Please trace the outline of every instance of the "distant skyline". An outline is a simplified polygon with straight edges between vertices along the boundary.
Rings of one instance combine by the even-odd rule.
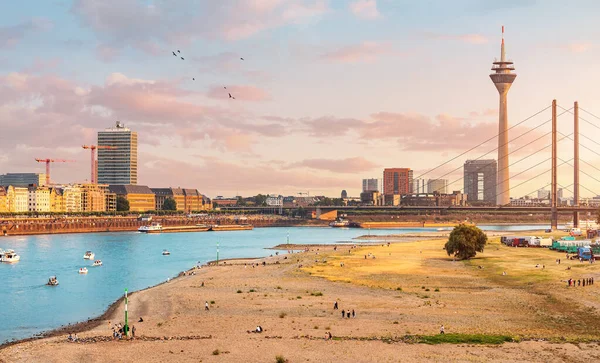
[[[576,99],[582,108],[600,116],[597,61],[599,57],[597,19],[600,3],[590,0],[567,3],[563,1],[507,0],[500,2],[468,0],[418,2],[385,0],[228,0],[210,1],[180,0],[176,2],[144,0],[55,0],[5,3],[0,20],[0,173],[45,172],[33,158],[65,158],[78,162],[52,166],[52,179],[57,182],[83,182],[89,178],[89,152],[80,146],[95,143],[97,132],[113,125],[117,119],[139,134],[138,184],[156,187],[192,187],[211,197],[271,193],[289,195],[310,191],[311,195],[338,196],[343,188],[352,196],[359,196],[364,178],[383,178],[383,168],[412,168],[415,178],[498,133],[498,94],[489,76],[494,58],[500,58],[500,28],[504,24],[507,57],[514,61],[518,76],[508,96],[509,127],[550,105],[553,98],[568,109]],[[519,184],[549,168],[550,163],[519,173],[549,158],[550,148],[511,167],[511,196],[534,195],[550,182],[550,172],[530,183]],[[496,157],[494,140],[423,177],[449,179],[448,191],[463,189],[461,165],[468,159]],[[548,123],[510,144],[512,163],[550,143]],[[582,136],[581,143],[598,153],[581,148],[582,170],[593,176],[597,174],[586,162],[600,168],[600,147]],[[512,138],[550,119],[550,110],[509,131]],[[600,193],[600,183],[582,173],[582,197]],[[572,168],[565,164],[559,168],[559,188],[572,184]],[[567,162],[572,156],[572,142],[566,139],[559,144],[559,156]],[[572,115],[559,117],[559,129],[567,135],[572,132]],[[595,139],[598,130],[581,120],[581,133]],[[600,126],[600,121],[582,112],[580,116]],[[184,60],[171,54],[180,50]]]

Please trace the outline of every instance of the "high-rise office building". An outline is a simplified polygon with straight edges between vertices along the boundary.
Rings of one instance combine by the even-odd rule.
[[[537,198],[540,199],[551,199],[549,198],[550,194],[550,191],[545,189],[541,189],[537,191]]]
[[[383,189],[384,195],[398,195],[409,194],[413,192],[413,171],[409,168],[385,168],[383,175]]]
[[[98,148],[97,175],[97,181],[99,184],[120,185],[134,185],[138,183],[137,165],[138,161],[137,148],[138,143],[137,132],[134,132],[124,126],[121,122],[117,121],[115,127],[98,132],[98,146],[110,146],[113,148]]]
[[[496,203],[497,163],[493,158],[488,160],[467,160],[464,165],[464,193],[467,194],[467,200],[470,202],[477,202]]]
[[[11,185],[17,187],[27,187],[31,185],[42,186],[46,184],[46,173],[8,173],[6,174],[0,175],[0,185],[7,186]]]
[[[427,180],[425,179],[414,179],[413,184],[413,193],[418,194],[427,193]]]
[[[447,194],[448,179],[429,179],[427,182],[427,192],[430,193],[434,193]]]
[[[369,178],[371,179],[363,179],[362,181],[363,185],[362,190],[364,192],[375,191],[379,191],[379,179],[373,178]]]

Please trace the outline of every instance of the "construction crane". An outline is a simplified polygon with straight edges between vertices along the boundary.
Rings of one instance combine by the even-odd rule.
[[[50,185],[50,163],[57,162],[74,162],[74,160],[54,159],[48,159],[50,158],[42,159],[36,158],[35,160],[38,162],[42,162],[46,163],[46,185]]]
[[[85,149],[90,149],[91,153],[91,176],[90,180],[92,184],[96,184],[96,169],[95,154],[95,150],[98,149],[114,149],[118,148],[114,146],[94,145],[83,145],[82,148]]]

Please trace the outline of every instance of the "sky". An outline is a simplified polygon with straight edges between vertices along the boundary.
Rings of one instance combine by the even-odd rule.
[[[97,131],[113,126],[117,119],[139,134],[139,185],[196,188],[210,197],[265,193],[339,196],[342,189],[358,197],[362,178],[381,178],[385,167],[410,167],[416,177],[449,179],[451,190],[463,189],[462,165],[466,159],[496,158],[498,123],[498,94],[489,77],[493,60],[500,57],[501,28],[504,24],[507,57],[515,62],[517,77],[509,93],[511,197],[531,194],[550,183],[550,108],[553,98],[559,103],[559,182],[568,197],[573,184],[573,117],[569,111],[577,99],[581,107],[582,196],[600,195],[600,140],[596,137],[600,128],[600,88],[597,14],[600,9],[598,1],[508,0],[495,2],[479,0],[430,1],[374,0],[179,0],[175,1],[145,0],[0,0],[0,172],[44,172],[44,165],[33,158],[61,158],[76,162],[52,164],[52,180],[60,183],[85,182],[90,176],[89,152],[80,146],[95,143]]]

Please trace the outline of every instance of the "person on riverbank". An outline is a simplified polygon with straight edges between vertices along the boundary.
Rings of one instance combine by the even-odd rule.
[[[205,301],[205,311],[209,311],[209,306],[208,301]]]
[[[334,310],[338,310],[338,303],[336,300],[334,303],[334,307],[333,308]]]
[[[135,335],[136,329],[135,325],[133,325],[131,330],[132,338],[135,338]]]
[[[445,334],[445,329],[443,323],[440,328],[440,334]]]
[[[345,318],[345,310],[343,310],[341,311],[342,317],[343,318]]]
[[[352,316],[354,319],[355,315],[355,311],[353,308],[352,312]]]

